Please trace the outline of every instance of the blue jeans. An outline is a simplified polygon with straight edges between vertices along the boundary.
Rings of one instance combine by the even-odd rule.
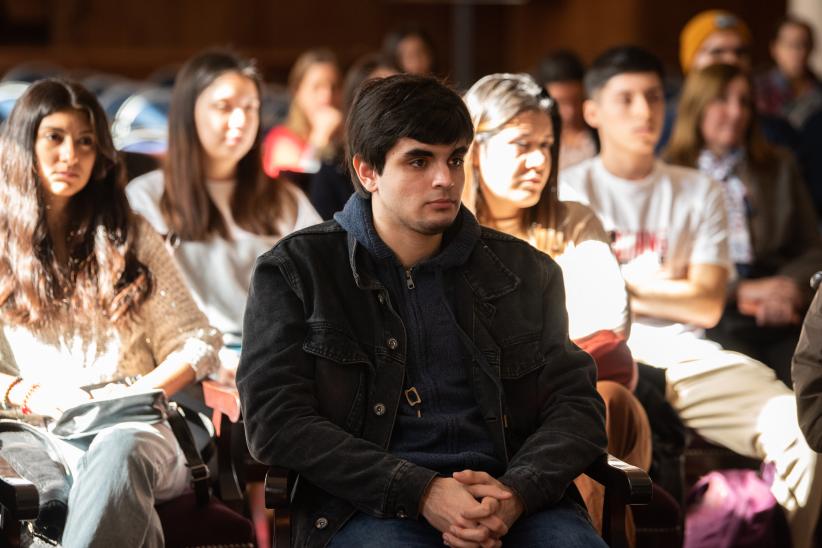
[[[87,447],[80,443],[63,443],[63,456],[73,470],[74,482],[69,494],[67,521],[61,543],[67,548],[82,547],[86,548],[133,547],[147,548],[162,547],[164,542],[160,521],[153,504],[176,497],[188,488],[189,474],[180,448],[168,424],[122,423],[98,433]]]
[[[564,548],[605,547],[605,543],[598,535],[592,526],[585,509],[572,500],[565,498],[556,506],[533,514],[516,522],[502,541],[503,545],[519,548],[542,548],[555,546]],[[442,534],[422,519],[416,520],[384,519],[376,518],[357,512],[332,539],[328,548],[382,548],[388,546],[395,548],[420,548],[436,546],[443,546]]]

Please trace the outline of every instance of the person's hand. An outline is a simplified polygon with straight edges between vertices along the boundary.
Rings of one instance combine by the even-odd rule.
[[[78,388],[66,387],[56,383],[37,385],[23,381],[15,386],[9,396],[10,401],[14,404],[21,407],[25,404],[32,414],[40,415],[58,419],[66,409],[91,400],[90,394]]]
[[[489,497],[495,500],[510,498],[511,492],[491,485],[473,490],[453,478],[434,478],[422,500],[422,514],[431,526],[444,533],[443,539],[447,545],[457,548],[495,548],[500,546],[498,540],[492,536],[490,530],[480,524],[477,520],[464,517],[465,513],[487,517],[498,508],[491,503],[481,503],[476,499]],[[451,526],[457,526],[460,530],[468,531],[466,539],[449,533]]]
[[[330,105],[326,105],[316,109],[308,115],[311,126],[311,132],[309,136],[309,142],[314,146],[318,148],[323,148],[329,144],[342,125],[343,117],[340,110]]]
[[[233,348],[223,347],[219,352],[220,366],[216,374],[216,380],[223,385],[232,386],[236,386],[236,373],[239,363],[239,352]]]
[[[469,470],[453,473],[453,478],[468,488],[469,492],[481,501],[480,508],[469,509],[463,513],[463,517],[471,521],[475,521],[488,530],[492,538],[499,539],[504,536],[524,511],[524,506],[521,500],[510,489],[487,473]],[[444,536],[444,540],[448,542],[453,538],[470,540],[476,536],[475,532],[477,528],[467,529],[457,524],[452,526]],[[507,493],[506,497],[500,497],[498,492]]]
[[[803,296],[795,281],[784,276],[774,276],[765,278],[740,281],[737,290],[737,307],[742,314],[755,317],[758,326],[775,326],[796,324],[801,321],[800,312],[803,302]]]
[[[755,316],[757,326],[782,326],[799,324],[801,320],[800,314],[791,302],[776,298],[756,302],[753,306],[743,305],[744,309],[752,313],[747,315]],[[744,313],[743,308],[739,309]]]
[[[767,277],[740,281],[737,286],[736,298],[740,302],[749,303],[747,302],[763,301],[769,299],[779,299],[787,301],[798,307],[802,301],[802,293],[794,280],[785,276],[778,275]]]

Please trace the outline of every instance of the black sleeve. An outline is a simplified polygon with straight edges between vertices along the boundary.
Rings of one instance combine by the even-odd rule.
[[[375,444],[354,436],[320,414],[314,386],[314,359],[302,349],[307,330],[299,280],[289,262],[275,250],[258,259],[252,279],[244,321],[243,346],[237,378],[249,449],[253,457],[264,464],[281,466],[298,473],[311,483],[333,495],[349,502],[362,511],[375,517],[393,517],[404,511],[410,518],[418,515],[420,499],[436,473],[392,455]]]
[[[604,406],[596,390],[596,368],[592,358],[571,342],[568,336],[568,324],[562,275],[558,266],[546,258],[546,279],[543,295],[543,327],[541,352],[546,365],[542,370],[538,380],[541,402],[540,427],[525,442],[511,460],[507,472],[499,479],[520,495],[528,514],[555,504],[560,500],[572,480],[579,475],[599,456],[607,452],[607,439],[605,431]]]

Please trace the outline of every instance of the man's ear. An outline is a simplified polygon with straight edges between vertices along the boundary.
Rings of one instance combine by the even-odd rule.
[[[378,187],[378,174],[375,168],[369,164],[357,153],[352,159],[352,163],[354,170],[364,189],[370,193],[372,193],[376,191]]]
[[[583,117],[586,123],[591,127],[598,130],[599,124],[599,106],[596,99],[586,99],[583,104]]]

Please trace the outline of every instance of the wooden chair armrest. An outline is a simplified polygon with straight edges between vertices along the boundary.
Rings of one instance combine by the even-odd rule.
[[[652,494],[652,481],[646,472],[639,468],[624,462],[610,455],[603,456],[594,461],[584,473],[603,486],[626,505],[644,505],[650,503]]]
[[[602,513],[602,537],[611,548],[628,548],[629,544],[625,527],[626,505],[645,505],[651,501],[652,491],[652,483],[649,476],[641,469],[626,463],[610,455],[603,455],[591,464],[584,473],[605,487],[603,512]]]
[[[39,495],[35,486],[16,472],[5,458],[0,455],[0,504],[13,520],[28,520],[35,519],[39,512]]]
[[[265,507],[274,510],[274,548],[289,548],[291,544],[291,536],[290,513],[289,509],[290,497],[288,481],[288,472],[285,468],[269,467],[265,479]]]
[[[288,479],[288,472],[286,469],[277,467],[269,467],[265,477],[265,504],[266,508],[277,510],[287,508],[289,504]]]

